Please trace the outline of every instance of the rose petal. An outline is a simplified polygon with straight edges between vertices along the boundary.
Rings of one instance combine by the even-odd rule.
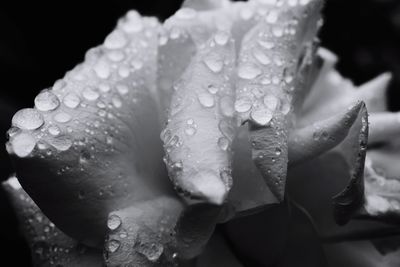
[[[230,38],[223,44],[214,44],[214,37],[204,44],[175,87],[176,92],[173,97],[167,126],[162,134],[166,156],[165,160],[175,187],[188,199],[220,205],[224,201],[231,186],[231,142],[235,133],[231,103],[234,94],[232,85],[229,81],[232,75],[234,60],[234,49],[233,42]]]
[[[361,110],[364,106],[363,102],[359,102],[347,109],[346,112],[336,115],[300,129],[295,130],[290,136],[289,145],[289,164],[294,165],[318,156],[340,144],[347,136],[351,128],[355,122]]]
[[[321,5],[321,1],[311,1],[307,4],[295,8],[287,6],[272,9],[266,19],[262,21],[247,34],[243,41],[239,58],[237,92],[235,108],[243,122],[249,121],[252,156],[255,164],[260,170],[266,182],[279,201],[283,199],[287,166],[287,141],[289,129],[291,125],[291,110],[298,97],[303,95],[309,81],[309,70],[308,66],[312,64],[314,48],[313,42],[318,29]]]
[[[20,224],[21,229],[25,237],[28,242],[32,252],[32,259],[35,266],[45,266],[58,265],[75,267],[82,266],[98,266],[102,265],[102,258],[101,251],[89,248],[84,246],[67,236],[56,227],[41,211],[23,189],[16,178],[12,177],[1,184],[8,194],[17,214]]]
[[[158,106],[155,99],[157,35],[158,23],[154,18],[141,18],[136,12],[132,11],[118,23],[118,27],[107,37],[103,45],[88,51],[84,62],[71,71],[50,90],[42,93],[35,100],[36,108],[22,110],[13,117],[13,124],[23,129],[14,128],[9,132],[10,138],[8,149],[16,164],[17,173],[22,185],[47,216],[63,231],[78,240],[91,245],[102,245],[108,213],[134,202],[151,198],[169,191],[170,187],[162,160],[162,152],[159,134]]]

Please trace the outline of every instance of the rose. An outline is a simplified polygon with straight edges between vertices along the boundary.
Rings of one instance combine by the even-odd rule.
[[[237,215],[283,198],[288,153],[292,164],[318,155],[340,144],[354,144],[355,157],[345,157],[346,162],[359,172],[354,181],[362,179],[363,148],[358,146],[358,138],[366,135],[365,110],[363,104],[357,104],[347,112],[326,120],[321,119],[336,112],[332,109],[326,114],[312,110],[311,117],[299,116],[302,101],[316,76],[315,49],[312,42],[317,28],[319,1],[300,1],[296,7],[289,7],[297,1],[282,2],[265,1],[235,4],[223,3],[211,11],[181,10],[163,26],[170,39],[161,34],[159,38],[153,33],[159,29],[155,20],[147,19],[143,21],[134,13],[129,13],[125,22],[106,39],[104,46],[89,52],[85,63],[56,84],[52,91],[43,92],[35,101],[39,112],[32,110],[20,111],[13,119],[14,125],[29,131],[10,131],[9,151],[17,155],[17,173],[24,187],[55,224],[68,234],[80,241],[92,246],[102,244],[107,217],[109,213],[110,238],[106,245],[109,253],[108,264],[117,264],[121,261],[140,262],[147,256],[146,264],[196,257],[208,239],[217,221],[229,219],[233,214],[222,216],[219,208],[230,190],[231,144],[235,131],[235,117],[251,126],[249,132],[242,126],[236,141],[236,160],[233,166],[233,187],[224,210],[234,210]],[[184,205],[169,188],[161,159],[160,146],[157,141],[159,123],[155,110],[169,105],[172,96],[172,101],[168,125],[162,135],[166,152],[166,161],[172,181],[186,199]],[[362,195],[356,194],[354,204],[349,209],[339,210],[346,221],[362,203]],[[269,190],[260,180],[260,175],[251,168],[250,153],[274,195],[268,194]],[[329,84],[324,74],[330,77],[329,58],[323,56],[326,69],[320,75],[323,85]],[[236,74],[232,39],[240,50],[237,72],[238,81],[234,83]],[[298,128],[302,120],[306,123],[318,121],[318,132],[312,127]],[[161,227],[166,228],[165,234],[156,222],[167,215],[171,217]],[[305,11],[312,13],[295,24],[290,18],[301,16]],[[210,9],[210,3],[196,3],[198,9]],[[155,75],[156,57],[154,50],[159,52],[158,76]],[[171,88],[181,75],[175,93],[171,96]],[[119,239],[120,232],[128,229],[126,238]],[[265,39],[258,37],[269,31],[273,34]],[[177,147],[177,135],[186,141]],[[125,248],[133,243],[138,244],[133,251]],[[233,106],[234,91],[232,85],[236,84],[236,102]],[[47,136],[42,136],[38,128],[48,131]],[[241,36],[251,28],[240,46]],[[252,150],[246,141],[246,133],[251,140]],[[142,86],[149,90],[134,90],[135,86]],[[159,91],[153,90],[157,79]],[[233,116],[234,106],[239,116]],[[187,149],[193,150],[190,158]],[[48,200],[61,202],[55,205]],[[60,191],[60,184],[67,190]],[[310,101],[312,106],[319,101]],[[365,99],[362,95],[355,99]]]

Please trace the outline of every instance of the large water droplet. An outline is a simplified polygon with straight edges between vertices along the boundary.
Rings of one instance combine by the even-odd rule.
[[[273,24],[277,22],[278,18],[278,14],[277,10],[271,10],[267,16],[266,18],[266,22],[269,23]]]
[[[185,129],[185,133],[189,136],[193,136],[196,132],[197,131],[195,127],[191,126],[187,126]]]
[[[223,61],[221,57],[215,54],[209,54],[204,58],[204,62],[205,64],[212,72],[217,73],[221,71],[223,67]]]
[[[227,151],[227,150],[229,147],[229,141],[226,137],[222,137],[218,139],[218,146],[219,146],[221,150],[226,151]]]
[[[250,110],[252,106],[252,102],[250,98],[246,97],[240,97],[240,98],[236,100],[235,105],[235,110],[240,113],[242,113],[246,112]]]
[[[11,145],[14,152],[17,156],[22,158],[27,156],[31,154],[31,153],[35,147],[36,143],[36,141],[34,137],[27,133],[21,133],[17,135],[11,140]]]
[[[121,99],[117,97],[113,97],[112,100],[112,104],[117,108],[118,108],[122,107],[122,103]]]
[[[153,243],[149,245],[147,244],[141,244],[137,247],[137,251],[145,256],[146,256],[147,259],[152,262],[156,262],[160,257],[162,254],[164,250],[163,245],[158,243]]]
[[[122,95],[126,95],[127,94],[129,90],[128,86],[127,86],[123,84],[118,84],[116,87],[117,91]]]
[[[123,48],[127,43],[127,41],[124,35],[121,31],[114,31],[106,37],[104,44],[105,47],[109,49],[114,49]]]
[[[48,131],[51,135],[56,136],[60,134],[61,132],[60,128],[57,126],[53,125],[49,127],[48,130]]]
[[[255,64],[245,63],[241,65],[238,70],[238,76],[243,79],[253,79],[260,75],[262,72],[259,67],[258,68]]]
[[[264,48],[269,50],[275,47],[275,44],[273,42],[265,41],[259,39],[258,42],[259,45]]]
[[[271,121],[273,117],[273,113],[268,109],[263,107],[259,107],[254,109],[253,109],[250,115],[251,119],[256,123],[259,125],[264,126],[265,126]]]
[[[120,217],[114,214],[112,215],[108,218],[107,225],[110,230],[116,230],[119,226],[120,228],[120,226],[122,222]]]
[[[264,52],[257,48],[254,48],[253,51],[253,55],[257,61],[264,65],[267,65],[271,63],[271,62],[270,58],[263,53]]]
[[[108,64],[104,61],[100,61],[93,67],[96,74],[99,78],[103,79],[107,79],[110,75],[110,68]]]
[[[217,44],[222,46],[226,45],[228,41],[230,36],[228,35],[230,34],[225,31],[219,31],[219,33],[218,31],[214,37],[214,40]]]
[[[61,137],[54,138],[49,140],[49,144],[53,146],[55,148],[60,151],[67,151],[72,145],[72,141],[66,136],[59,136]]]
[[[125,57],[124,53],[121,51],[117,50],[113,50],[108,53],[107,54],[108,57],[111,61],[118,62],[124,59]]]
[[[45,111],[50,111],[56,109],[60,104],[58,97],[49,90],[43,90],[35,99],[35,106],[38,110]]]
[[[12,125],[21,129],[26,130],[33,130],[37,129],[43,125],[44,121],[42,116],[37,110],[29,108],[27,108],[19,111],[13,116],[12,121]]]
[[[120,241],[116,240],[109,240],[107,243],[107,250],[112,253],[116,252],[119,248],[121,244],[120,245]]]
[[[90,87],[86,87],[83,91],[82,94],[85,99],[89,101],[93,101],[98,99],[100,95],[99,94],[99,93],[95,91],[91,88]]]
[[[69,108],[74,109],[79,105],[81,101],[80,98],[77,94],[73,93],[69,93],[63,98],[63,102],[65,106]]]
[[[198,95],[198,99],[201,105],[205,107],[210,108],[214,106],[215,105],[214,96],[208,93],[201,93]]]

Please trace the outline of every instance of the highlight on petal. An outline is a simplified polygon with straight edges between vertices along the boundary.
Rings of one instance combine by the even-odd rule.
[[[361,110],[364,106],[363,102],[358,102],[358,103],[350,107],[344,112],[338,114],[324,120],[316,122],[313,124],[296,130],[290,134],[289,147],[289,165],[294,165],[318,156],[340,144],[347,136],[351,128],[355,122]]]
[[[187,200],[191,200],[220,205],[224,202],[232,184],[231,171],[231,145],[235,132],[235,126],[233,106],[234,91],[230,80],[232,76],[234,64],[234,45],[232,39],[228,37],[225,42],[215,44],[214,40],[218,33],[202,46],[179,81],[176,85],[171,105],[168,123],[161,135],[166,153],[165,161],[169,171],[170,178],[178,192],[182,194]]]
[[[393,179],[387,178],[381,175],[374,170],[372,161],[369,158],[366,162],[364,179],[365,183],[365,202],[363,211],[360,214],[361,218],[374,218],[372,219],[398,224],[400,221],[400,181],[397,179]]]
[[[157,112],[158,106],[155,96],[158,22],[153,18],[143,18],[131,10],[126,16],[120,20],[116,29],[105,39],[104,44],[88,51],[84,62],[69,72],[51,88],[40,93],[35,100],[35,108],[22,110],[16,113],[13,119],[13,127],[9,132],[9,140],[7,147],[14,160],[18,177],[23,187],[42,210],[59,228],[70,236],[89,245],[102,246],[109,212],[119,209],[137,201],[145,200],[171,191],[162,159],[162,147],[159,138],[160,126]]]
[[[39,208],[22,188],[16,177],[11,177],[1,185],[7,193],[16,212],[22,232],[26,239],[31,249],[32,255],[32,260],[35,266],[67,266],[76,267],[83,266],[94,267],[102,265],[102,255],[100,250],[89,248],[79,243],[67,236],[62,232],[43,214]]]
[[[191,8],[197,10],[208,10],[212,9],[221,8],[229,4],[229,0],[185,0],[183,4],[182,3],[182,7],[187,8]]]
[[[310,1],[306,4],[293,7],[287,4],[282,7],[276,6],[270,11],[269,15],[248,33],[243,40],[238,63],[238,77],[235,108],[243,122],[249,121],[250,137],[252,148],[252,159],[261,172],[271,190],[280,201],[283,199],[288,159],[287,147],[288,135],[291,124],[293,106],[304,93],[310,80],[309,75],[315,56],[315,37],[320,25],[320,10],[322,6],[322,1]]]
[[[369,118],[370,124],[370,133],[369,137],[370,143],[383,143],[398,138],[400,135],[400,112],[381,112],[379,113],[372,113]]]

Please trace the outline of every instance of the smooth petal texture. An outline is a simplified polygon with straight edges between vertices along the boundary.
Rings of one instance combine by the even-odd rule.
[[[179,201],[173,198],[164,197],[148,201],[137,204],[133,207],[129,207],[118,211],[112,212],[108,218],[107,224],[109,233],[105,246],[105,261],[108,266],[175,266],[178,256],[176,248],[177,244],[175,238],[175,226],[182,210],[183,206]]]
[[[218,33],[210,40],[204,44],[176,86],[171,106],[168,123],[162,134],[166,156],[165,160],[168,168],[170,177],[174,185],[183,196],[191,200],[220,205],[225,199],[230,189],[232,183],[231,172],[231,143],[233,139],[235,123],[233,119],[233,110],[232,106],[234,93],[230,80],[232,76],[234,64],[234,48],[233,41],[227,36],[225,42],[217,44],[213,41],[217,37]]]
[[[319,77],[313,87],[309,96],[303,106],[303,111],[298,123],[301,125],[306,125],[313,122],[330,116],[330,114],[339,112],[356,101],[364,101],[370,113],[371,112],[378,112],[387,110],[386,101],[386,92],[392,77],[391,73],[385,73],[380,75],[374,79],[362,85],[357,87],[349,80],[343,77],[334,69],[337,59],[335,55],[325,49],[320,49],[318,53],[324,61],[323,68]]]
[[[103,45],[88,51],[84,62],[71,71],[50,90],[42,92],[35,100],[35,109],[26,109],[19,112],[13,117],[13,127],[9,133],[8,151],[13,157],[21,184],[48,217],[63,231],[72,237],[87,244],[102,246],[109,212],[129,206],[136,202],[150,199],[172,191],[167,179],[164,165],[162,161],[162,147],[159,138],[160,129],[157,111],[158,107],[155,97],[158,22],[152,18],[142,18],[134,11],[119,21],[118,26],[106,39]]]
[[[12,177],[1,184],[6,191],[15,210],[20,223],[21,230],[30,246],[32,253],[32,258],[34,265],[39,267],[60,265],[62,266],[80,267],[78,266],[96,267],[102,265],[102,258],[101,251],[89,248],[84,246],[67,236],[62,232],[46,217],[23,189],[16,178]]]
[[[363,186],[363,175],[366,144],[367,129],[368,125],[366,108],[363,105],[358,114],[357,119],[351,128],[347,137],[336,147],[332,150],[316,158],[297,165],[290,168],[288,180],[288,193],[292,198],[309,212],[315,221],[319,232],[326,234],[337,228],[335,221],[342,224],[347,222],[351,217],[357,213],[362,206],[364,193]]]
[[[311,1],[307,4],[295,8],[287,6],[272,9],[267,17],[248,33],[244,39],[239,57],[237,91],[235,108],[243,122],[249,121],[250,138],[252,147],[252,157],[255,164],[259,169],[271,190],[280,201],[283,200],[288,158],[287,143],[292,121],[291,111],[298,96],[302,96],[308,82],[308,66],[312,64],[314,56],[314,39],[318,29],[319,13],[322,5],[321,1]]]
[[[186,8],[192,8],[196,10],[208,10],[217,8],[221,8],[228,5],[230,1],[226,0],[185,0],[182,6]]]
[[[360,102],[348,108],[346,112],[336,115],[300,129],[298,129],[291,133],[289,143],[289,164],[294,165],[318,156],[340,144],[348,135],[351,128],[354,124],[361,110],[364,106],[363,102]]]
[[[378,143],[384,143],[389,141],[400,137],[400,112],[393,113],[391,112],[381,112],[377,113],[372,113],[369,118],[370,124],[370,131],[369,140],[371,144]]]

